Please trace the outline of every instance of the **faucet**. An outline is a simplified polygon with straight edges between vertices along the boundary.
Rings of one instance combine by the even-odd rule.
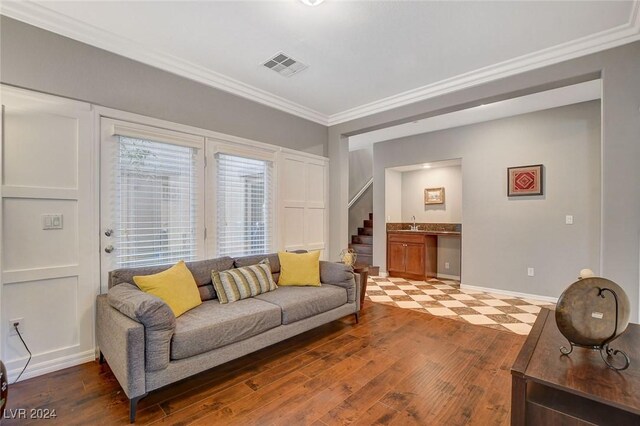
[[[416,224],[416,218],[415,216],[416,215],[412,216],[413,224],[410,229],[412,231],[416,231],[418,230],[418,226]]]

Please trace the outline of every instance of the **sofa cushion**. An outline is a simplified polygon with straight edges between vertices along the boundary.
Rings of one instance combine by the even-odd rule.
[[[297,286],[321,286],[319,267],[320,250],[306,253],[300,253],[278,252],[281,267],[280,274],[277,284],[280,286],[286,286],[290,285]]]
[[[258,264],[265,259],[268,259],[272,274],[280,272],[280,266],[279,259],[277,253],[269,253],[271,254],[253,255],[239,257],[234,259],[234,265],[236,268]]]
[[[269,263],[271,269],[273,280],[277,283],[280,273],[280,266],[279,259],[277,253],[269,253],[271,254],[259,255],[251,255],[240,257],[234,259],[234,267],[238,268],[239,267],[248,266],[260,263],[262,260],[267,259]]]
[[[171,346],[171,359],[176,360],[191,357],[256,335],[281,324],[281,311],[278,306],[252,298],[228,304],[221,304],[216,300],[207,301],[176,319],[176,324]]]
[[[179,262],[167,270],[151,275],[134,276],[133,279],[136,285],[142,290],[153,295],[158,297],[168,304],[176,317],[180,316],[187,311],[201,304],[202,303],[197,285],[192,274],[183,261]]]
[[[191,272],[197,284],[201,300],[209,300],[215,298],[215,294],[211,280],[211,274],[212,270],[226,270],[232,268],[234,264],[234,259],[230,257],[219,257],[219,258],[196,261],[186,262],[186,266]],[[162,265],[158,266],[154,266],[134,268],[125,268],[114,270],[109,273],[109,288],[122,283],[129,283],[133,284],[133,276],[138,275],[149,275],[158,273],[168,269],[173,265]]]
[[[233,259],[230,257],[222,257],[218,258],[200,261],[186,262],[187,266],[191,271],[197,284],[201,299],[202,301],[216,299],[216,294],[212,284],[211,275],[212,271],[220,271],[229,269],[233,267]]]
[[[266,293],[259,295],[254,298],[271,303],[280,307],[282,311],[282,324],[289,324],[330,310],[343,305],[347,302],[347,291],[343,288],[331,285],[323,285],[320,287],[280,287],[272,292]]]
[[[277,287],[272,277],[268,260],[264,259],[260,264],[235,268],[225,271],[212,271],[212,280],[219,302],[223,304],[233,302],[255,296],[259,294],[275,290]]]

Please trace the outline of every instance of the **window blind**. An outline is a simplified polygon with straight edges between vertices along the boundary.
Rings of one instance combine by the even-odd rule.
[[[174,263],[180,260],[196,260],[197,194],[196,164],[197,148],[123,136],[119,136],[114,164],[115,190],[113,194],[113,212],[115,235],[117,267],[147,266]]]
[[[253,159],[233,155],[218,153],[216,162],[217,234],[217,251],[219,256],[240,256],[245,255],[267,253],[271,250],[272,240],[272,163],[268,161]]]

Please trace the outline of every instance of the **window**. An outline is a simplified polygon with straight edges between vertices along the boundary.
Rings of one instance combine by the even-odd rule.
[[[217,156],[216,169],[217,251],[218,255],[236,256],[267,253],[271,251],[272,243],[272,162],[220,153]]]
[[[197,148],[123,136],[118,136],[118,148],[115,153],[115,186],[113,208],[114,236],[117,249],[115,262],[117,267],[129,267],[155,265],[174,263],[180,260],[195,260],[197,256],[197,206],[198,192],[196,174]]]

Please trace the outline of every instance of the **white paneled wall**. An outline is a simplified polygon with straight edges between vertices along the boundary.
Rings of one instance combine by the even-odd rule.
[[[0,356],[7,365],[10,377],[14,378],[24,366],[28,355],[18,337],[12,334],[9,320],[22,319],[21,331],[33,354],[33,359],[24,378],[94,359],[94,302],[98,287],[98,278],[94,273],[97,263],[96,239],[97,207],[95,200],[95,152],[93,148],[93,118],[91,105],[2,86],[1,90],[3,110],[2,171],[2,262]],[[61,229],[43,229],[43,215],[62,215]]]
[[[321,257],[326,260],[330,256],[326,253],[328,233],[327,184],[328,180],[328,160],[319,157],[296,154],[287,152],[280,155],[279,166],[279,175],[280,207],[279,211],[281,235],[281,248],[288,251],[301,249],[310,250],[323,250]]]
[[[95,359],[94,318],[95,296],[100,293],[100,200],[99,169],[100,123],[109,118],[160,129],[168,129],[223,142],[228,152],[250,152],[252,156],[269,153],[269,159],[275,159],[275,248],[290,250],[300,249],[323,250],[322,258],[327,259],[328,218],[327,205],[328,159],[275,146],[160,120],[0,85],[2,100],[2,148],[0,152],[1,199],[0,220],[2,233],[0,237],[0,357],[8,367],[10,379],[14,379],[26,363],[27,354],[18,337],[11,332],[8,320],[21,319],[23,336],[34,356],[22,379],[39,375]],[[62,229],[43,229],[43,215],[61,215]],[[213,226],[213,214],[205,209],[209,226]],[[209,145],[207,155],[213,156],[215,149]],[[211,250],[205,254],[203,249],[201,257],[212,257]]]

